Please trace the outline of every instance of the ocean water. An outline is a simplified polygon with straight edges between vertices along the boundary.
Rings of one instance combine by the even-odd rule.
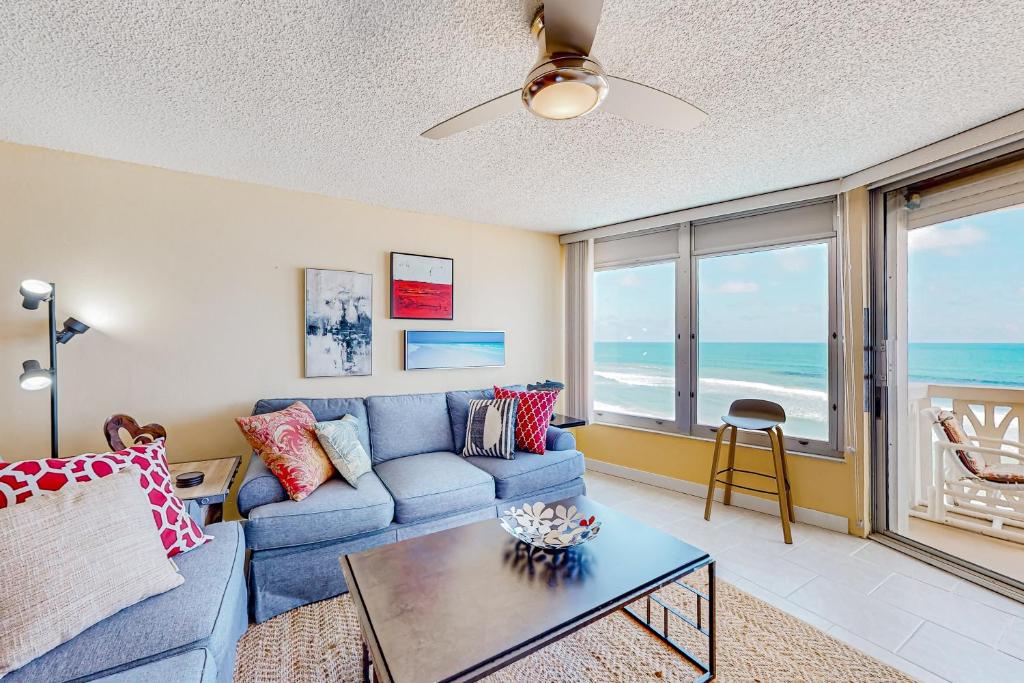
[[[784,429],[790,435],[827,440],[829,411],[826,343],[701,343],[698,348],[697,418],[701,424],[718,424],[732,401],[738,398],[762,398],[781,404],[786,410],[788,419]],[[596,409],[673,419],[675,400],[674,343],[599,342],[595,344],[594,399]],[[910,382],[1024,387],[1024,344],[911,344],[909,350]]]
[[[406,369],[457,368],[504,366],[505,362],[505,343],[479,342],[449,342],[431,343],[411,342],[406,345]]]

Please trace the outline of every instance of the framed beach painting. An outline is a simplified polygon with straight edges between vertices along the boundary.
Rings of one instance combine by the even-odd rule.
[[[391,252],[391,319],[402,319],[454,320],[453,259],[444,257],[435,257],[395,252]]]
[[[405,370],[499,367],[505,365],[506,345],[506,333],[501,331],[430,331],[409,330],[405,331]]]
[[[305,273],[305,377],[362,376],[372,374],[372,275],[357,272],[306,268]]]

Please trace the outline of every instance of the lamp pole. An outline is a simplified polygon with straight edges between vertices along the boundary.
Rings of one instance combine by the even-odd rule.
[[[52,382],[50,386],[50,421],[51,443],[51,457],[55,459],[59,458],[58,433],[58,392],[57,359],[56,314],[56,286],[51,281],[50,285],[52,289],[48,304],[48,319],[50,367],[52,374]]]
[[[51,458],[59,458],[58,420],[57,345],[66,343],[76,336],[89,330],[89,326],[72,317],[67,318],[59,332],[56,326],[56,288],[55,283],[34,279],[22,281],[19,291],[23,298],[22,307],[28,310],[37,310],[41,302],[46,301],[48,305],[48,335],[50,368],[42,369],[37,359],[23,361],[23,371],[19,379],[22,388],[28,390],[50,389],[50,414]]]

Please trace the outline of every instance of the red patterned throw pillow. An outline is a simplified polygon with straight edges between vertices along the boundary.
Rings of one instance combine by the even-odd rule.
[[[169,557],[185,552],[211,540],[188,514],[182,501],[174,494],[166,458],[164,439],[158,439],[151,443],[133,446],[120,451],[101,454],[83,454],[65,459],[31,460],[0,464],[0,508],[15,505],[41,493],[59,490],[71,482],[88,482],[105,477],[134,464],[140,468],[140,485],[147,495],[160,539]]]
[[[333,465],[319,442],[314,427],[316,420],[311,410],[303,403],[297,402],[286,408],[276,412],[236,418],[237,423],[248,442],[258,452],[270,471],[276,476],[290,497],[296,501],[302,500],[331,477],[334,470]]]
[[[516,446],[519,450],[544,455],[545,449],[546,434],[558,395],[558,391],[515,391],[495,386],[495,399],[518,398],[515,433]]]

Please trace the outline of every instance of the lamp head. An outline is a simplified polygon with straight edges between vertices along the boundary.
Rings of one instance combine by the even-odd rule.
[[[21,388],[32,391],[48,388],[53,382],[53,377],[51,369],[43,369],[38,361],[34,360],[23,361],[23,372],[19,378]]]
[[[29,279],[22,282],[19,290],[23,298],[23,307],[30,310],[34,310],[38,308],[41,301],[47,300],[51,295],[53,291],[53,286],[45,281],[34,279]]]
[[[56,340],[60,343],[66,343],[78,334],[82,334],[89,330],[89,326],[70,316],[64,323],[62,330],[57,333]]]

